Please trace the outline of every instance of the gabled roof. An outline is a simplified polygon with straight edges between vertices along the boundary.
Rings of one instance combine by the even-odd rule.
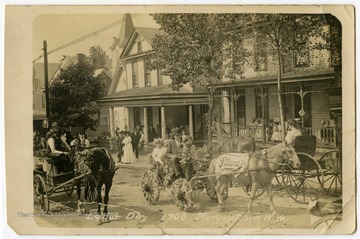
[[[152,39],[160,32],[160,30],[156,28],[146,28],[138,27],[134,29],[136,30],[134,31],[137,31],[147,42],[151,43]]]
[[[114,37],[113,43],[110,47],[111,50],[114,50],[116,47],[117,46],[120,48],[124,47],[130,36],[133,31],[134,27],[131,16],[129,13],[128,13],[123,16],[123,17],[118,37]]]
[[[112,79],[111,75],[103,68],[99,69],[96,69],[94,72],[94,76],[96,77],[101,74],[105,74],[109,79]]]
[[[129,51],[132,44],[137,34],[141,35],[144,39],[146,41],[151,44],[151,41],[159,31],[159,29],[155,28],[145,28],[139,27],[134,29],[125,46],[123,50],[120,55],[120,57],[117,61],[116,68],[116,69],[113,75],[113,79],[109,92],[111,93],[115,91],[120,79],[121,72],[124,70],[122,65],[120,62],[122,57]]]
[[[135,28],[130,37],[128,42],[126,44],[123,51],[120,56],[120,58],[121,58],[127,55],[127,54],[131,48],[132,45],[137,35],[139,35],[144,38],[144,40],[151,44],[152,39],[156,36],[155,35],[159,33],[161,31],[157,28],[144,28],[139,27]]]

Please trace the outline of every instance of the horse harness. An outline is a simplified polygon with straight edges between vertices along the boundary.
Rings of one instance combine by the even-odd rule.
[[[263,160],[264,163],[265,161],[265,166],[260,168],[252,169],[247,168],[246,172],[263,171],[264,171],[270,174],[275,174],[276,172],[276,170],[272,170],[270,167],[270,164],[275,164],[279,166],[286,165],[283,163],[269,162],[268,159],[269,159],[267,155],[267,149],[263,149],[261,152],[261,157],[259,159]],[[282,153],[285,154],[285,151]],[[249,162],[251,159],[250,157]]]

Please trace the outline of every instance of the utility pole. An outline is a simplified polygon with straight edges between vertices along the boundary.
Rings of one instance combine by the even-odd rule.
[[[43,41],[44,59],[44,71],[45,89],[45,94],[46,116],[46,120],[47,118],[49,129],[50,127],[50,112],[49,95],[48,77],[48,67],[47,50],[47,44],[46,40]]]

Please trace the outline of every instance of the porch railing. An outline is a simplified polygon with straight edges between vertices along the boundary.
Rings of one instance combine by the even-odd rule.
[[[256,126],[252,125],[242,126],[238,126],[233,123],[222,123],[223,129],[229,134],[234,135],[245,136],[249,136],[257,141],[263,141],[264,137],[263,126]],[[321,128],[305,127],[304,129],[311,135],[315,135],[317,139],[317,145],[322,146],[334,148],[337,146],[337,135],[336,128],[332,127],[325,128]]]

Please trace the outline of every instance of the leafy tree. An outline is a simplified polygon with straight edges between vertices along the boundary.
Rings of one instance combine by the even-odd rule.
[[[236,52],[239,57],[243,49],[239,48],[235,43],[241,41],[242,37],[239,27],[239,23],[243,19],[242,15],[236,14],[154,14],[152,18],[161,26],[160,32],[152,41],[152,47],[153,51],[147,65],[151,69],[162,69],[163,74],[171,77],[172,81],[171,87],[175,90],[179,90],[184,84],[190,83],[191,86],[198,87],[203,87],[207,89],[209,93],[209,110],[207,115],[208,121],[208,139],[210,145],[212,138],[211,122],[213,121],[213,105],[214,89],[215,85],[220,83],[226,72],[224,72],[224,65]],[[229,74],[233,76],[237,74],[242,74],[241,69],[234,68]]]
[[[77,63],[71,65],[65,69],[61,69],[59,75],[54,80],[50,86],[50,99],[51,119],[59,122],[65,126],[79,126],[84,128],[85,133],[87,129],[96,130],[98,124],[98,120],[91,117],[99,112],[99,110],[94,101],[105,95],[105,89],[103,85],[103,81],[99,76],[94,78],[94,67],[86,61],[80,61]]]
[[[282,138],[284,141],[285,135],[285,129],[281,88],[281,83],[284,66],[284,59],[291,55],[296,51],[301,51],[302,43],[307,42],[310,51],[313,50],[319,50],[328,48],[330,39],[326,39],[327,33],[324,28],[327,23],[327,18],[323,15],[297,14],[252,14],[250,20],[252,28],[253,38],[256,41],[260,41],[266,51],[268,56],[272,56],[277,67],[277,86],[278,98],[282,128]],[[322,39],[323,41],[311,42],[315,39]]]
[[[96,69],[106,68],[106,60],[108,59],[108,55],[106,53],[100,46],[97,45],[95,46],[90,47],[89,52],[89,56],[91,60],[91,62],[95,69]]]

